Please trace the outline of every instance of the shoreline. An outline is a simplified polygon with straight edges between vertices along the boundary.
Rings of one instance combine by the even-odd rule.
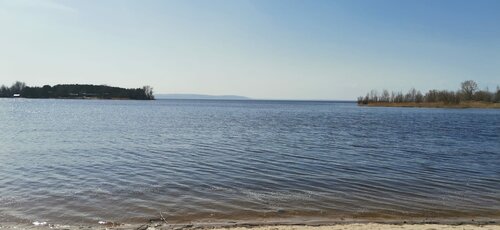
[[[265,223],[261,224],[243,224],[226,225],[220,224],[204,225],[190,224],[182,225],[178,224],[172,225],[168,225],[164,223],[134,224],[108,225],[46,225],[9,224],[0,224],[0,229],[14,229],[18,230],[23,229],[30,230],[34,229],[41,230],[57,229],[66,230],[97,229],[144,230],[202,230],[206,229],[215,230],[299,230],[364,230],[381,229],[418,230],[435,230],[440,229],[453,230],[457,229],[464,230],[500,230],[500,224],[496,223],[478,223],[474,224],[466,223],[449,224],[443,223],[435,223],[431,222],[427,223],[390,223],[369,222],[365,223],[348,223],[326,224],[269,224]]]
[[[54,224],[42,222],[24,223],[15,223],[11,222],[3,223],[0,222],[0,229],[63,229],[68,230],[91,229],[123,229],[146,230],[189,230],[200,229],[223,230],[243,230],[247,229],[258,230],[355,230],[382,229],[394,229],[407,230],[414,229],[419,230],[442,229],[469,229],[474,230],[479,229],[500,230],[500,219],[483,218],[471,219],[450,219],[396,220],[379,219],[365,220],[337,220],[325,219],[309,220],[305,219],[285,220],[268,220],[242,221],[218,220],[191,221],[187,223],[169,223],[166,219],[160,218],[156,218],[144,223],[117,223],[100,221],[99,223],[91,224]]]
[[[443,229],[448,230],[463,229],[474,230],[479,229],[483,229],[496,230],[500,229],[500,225],[454,225],[432,224],[405,224],[401,225],[393,224],[367,223],[362,223],[360,224],[349,224],[327,225],[316,226],[302,225],[283,225],[267,226],[245,227],[216,228],[213,229],[218,230],[230,229],[235,230],[243,230],[247,229],[258,230],[361,230],[384,229],[415,230],[420,230]]]
[[[500,109],[500,103],[490,103],[475,101],[471,101],[469,102],[462,102],[458,104],[448,104],[440,102],[428,103],[430,102],[420,102],[422,103],[410,102],[370,102],[366,104],[358,103],[358,106],[367,107],[398,107],[421,108],[441,108],[464,109],[471,108],[494,109]]]

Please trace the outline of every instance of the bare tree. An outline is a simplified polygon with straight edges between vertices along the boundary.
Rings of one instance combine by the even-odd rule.
[[[27,85],[23,82],[17,81],[11,86],[11,93],[16,94],[20,94],[22,91],[26,86]]]
[[[496,86],[496,91],[490,92],[488,88],[480,91],[476,82],[472,80],[461,82],[461,87],[458,91],[438,90],[429,90],[424,96],[421,91],[411,88],[407,93],[403,93],[400,91],[394,91],[390,92],[384,89],[380,95],[375,89],[371,91],[364,97],[359,97],[358,100],[362,104],[366,104],[374,102],[380,102],[401,103],[405,102],[424,103],[434,103],[455,104],[459,104],[466,100],[482,101],[488,103],[500,103],[500,86]]]
[[[497,86],[496,90],[495,95],[494,101],[497,103],[500,103],[500,86]]]
[[[411,88],[409,91],[409,93],[411,97],[411,101],[414,102],[416,101],[417,90],[415,88]]]
[[[389,90],[384,89],[382,94],[380,100],[384,102],[389,102],[390,100],[390,95],[388,91]]]
[[[395,98],[394,97],[394,102],[400,102],[398,103],[403,102],[404,102],[404,97],[402,92],[400,91],[401,92],[397,92]]]
[[[482,90],[478,91],[474,94],[473,99],[477,101],[491,102],[494,98],[495,97],[493,93],[489,92],[489,91],[487,88],[486,90]]]
[[[420,90],[418,91],[417,92],[415,96],[415,102],[418,103],[422,103],[424,101],[424,97],[421,92]]]
[[[405,96],[404,100],[406,101],[404,102],[414,102],[416,101],[416,97],[417,91],[415,88],[411,88]]]
[[[463,94],[465,100],[472,100],[474,93],[477,91],[478,87],[477,83],[475,81],[471,80],[468,80],[461,83],[461,91]]]
[[[147,86],[143,86],[143,89],[147,98],[150,99],[154,99],[153,90],[154,89],[150,86],[146,85]]]
[[[370,97],[371,101],[376,102],[378,102],[378,92],[375,90],[371,90],[370,95]]]

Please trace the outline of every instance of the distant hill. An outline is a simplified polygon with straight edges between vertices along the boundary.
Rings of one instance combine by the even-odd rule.
[[[212,95],[192,94],[155,94],[155,98],[158,99],[205,99],[210,100],[208,99],[217,100],[249,100],[250,98],[242,96],[230,95]]]

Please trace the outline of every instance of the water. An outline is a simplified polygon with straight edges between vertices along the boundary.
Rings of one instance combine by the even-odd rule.
[[[372,219],[399,220],[415,218],[500,218],[500,110],[458,109],[366,108],[351,103],[264,101],[218,101],[172,100],[138,101],[1,99],[0,107],[0,222],[29,223],[36,221],[64,224],[95,224],[101,220],[125,223],[140,223],[159,216],[160,210],[171,223],[233,221],[264,221],[270,219],[299,220],[326,219]]]

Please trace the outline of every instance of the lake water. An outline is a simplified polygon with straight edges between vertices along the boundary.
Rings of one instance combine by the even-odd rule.
[[[462,218],[500,218],[500,110],[464,109],[367,108],[351,103],[274,101],[159,100],[153,101],[0,99],[0,223],[29,223],[36,221],[64,224],[95,224],[100,220],[124,223],[140,223],[159,216],[160,211],[170,223],[233,221],[300,220],[350,220],[373,219],[396,220],[435,218],[445,219]]]

